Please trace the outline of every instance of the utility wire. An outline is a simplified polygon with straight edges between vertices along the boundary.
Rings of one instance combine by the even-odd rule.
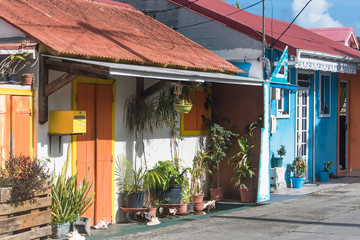
[[[191,2],[180,6],[175,7],[171,9],[160,10],[154,11],[143,11],[143,13],[148,14],[161,13],[170,11],[182,8],[183,7],[185,7],[194,3],[200,0],[195,0]]]
[[[174,30],[181,29],[181,28],[185,28],[199,25],[214,21],[216,21],[222,18],[225,18],[226,17],[234,14],[245,10],[257,5],[263,2],[262,1],[262,0],[259,1],[249,6],[231,13],[224,16],[221,16],[217,18],[202,22],[189,25],[179,27],[175,27]]]
[[[302,13],[312,0],[309,0],[301,10],[292,21],[289,25],[283,32],[275,42],[271,44],[273,45],[270,46],[271,49],[280,39],[288,30],[299,16]]]

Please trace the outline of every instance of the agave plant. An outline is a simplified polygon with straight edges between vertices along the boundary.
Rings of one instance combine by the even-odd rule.
[[[89,183],[87,175],[78,187],[77,174],[67,177],[66,175],[69,163],[70,155],[70,146],[69,146],[66,160],[61,173],[59,176],[54,176],[55,183],[52,186],[51,192],[52,202],[51,210],[53,218],[52,221],[55,224],[62,224],[68,222],[72,222],[76,221],[76,218],[84,214],[89,207],[93,204],[92,200],[94,196],[93,192],[89,197],[89,193],[92,186],[93,182]]]

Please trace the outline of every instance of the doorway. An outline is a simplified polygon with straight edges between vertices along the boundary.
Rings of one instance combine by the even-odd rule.
[[[85,216],[90,217],[91,225],[95,225],[98,221],[102,220],[106,222],[112,222],[113,188],[113,84],[100,84],[95,80],[89,83],[85,81],[76,83],[76,110],[86,111],[86,117],[87,125],[86,134],[77,136],[76,141],[76,167],[78,174],[78,183],[88,175],[89,182],[94,181],[90,193],[95,193],[94,202],[92,206],[86,211]]]
[[[348,128],[349,114],[348,107],[349,109],[348,94],[349,94],[348,83],[347,81],[340,81],[339,92],[340,90],[339,109],[339,166],[338,164],[339,171],[347,171],[348,169]]]

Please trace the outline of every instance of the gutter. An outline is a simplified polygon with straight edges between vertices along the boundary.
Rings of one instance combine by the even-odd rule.
[[[299,50],[298,48],[296,58],[300,60],[302,55],[312,57],[316,57],[322,59],[334,60],[335,61],[347,62],[351,63],[360,64],[360,58],[356,58],[348,56],[344,56],[326,53],[314,51],[306,50]]]

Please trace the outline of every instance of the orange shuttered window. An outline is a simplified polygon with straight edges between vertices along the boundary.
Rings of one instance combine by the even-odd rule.
[[[208,133],[206,129],[206,120],[203,118],[210,119],[210,110],[209,106],[210,90],[209,88],[200,87],[196,87],[191,89],[189,96],[193,103],[193,106],[190,112],[186,114],[182,114],[181,119],[181,136],[190,136],[207,135]]]

